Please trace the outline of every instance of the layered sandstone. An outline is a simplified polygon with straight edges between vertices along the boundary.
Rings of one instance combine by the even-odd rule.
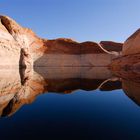
[[[42,66],[96,66],[107,66],[111,63],[114,58],[118,57],[119,53],[117,52],[121,51],[121,44],[117,43],[111,43],[111,42],[107,44],[103,42],[100,44],[93,42],[87,41],[89,42],[84,42],[80,43],[70,39],[61,38],[59,39],[50,40],[46,39],[42,39],[36,35],[33,31],[27,28],[25,28],[21,26],[12,19],[6,16],[0,16],[0,45],[2,49],[0,53],[1,59],[4,60],[0,62],[0,66],[19,66],[23,67]]]
[[[138,30],[133,34],[124,42],[123,47],[122,53],[122,57],[116,58],[118,59],[114,59],[114,60],[111,65],[110,64],[112,70],[117,71],[124,69],[127,70],[129,69],[134,70],[140,70],[140,29]]]
[[[2,20],[0,23],[0,45],[1,49],[0,54],[1,61],[0,63],[0,67],[18,66],[19,66],[20,50],[18,43],[15,41],[13,37],[2,23]]]
[[[25,67],[32,66],[34,61],[43,54],[43,43],[42,39],[38,38],[30,29],[22,27],[13,20],[10,18],[6,16],[0,16],[0,39],[1,53],[0,51],[2,62],[1,60],[0,65],[4,66],[21,66]]]
[[[49,40],[45,41],[46,50],[42,57],[41,57],[33,64],[36,66],[51,66],[55,67],[62,66],[108,66],[114,58],[118,57],[110,51],[111,52],[105,52],[104,48],[101,48],[99,44],[94,42],[84,42],[80,43],[69,39],[59,38],[61,39]]]
[[[123,55],[125,56],[126,55],[130,55],[140,53],[140,29],[138,29],[135,33],[130,36],[124,43],[123,48]]]

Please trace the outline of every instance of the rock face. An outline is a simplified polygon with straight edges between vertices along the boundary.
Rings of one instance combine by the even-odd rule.
[[[51,40],[47,40],[45,43],[46,48],[47,48],[43,56],[36,61],[35,61],[34,65],[37,66],[58,66],[56,67],[61,66],[105,66],[109,65],[114,58],[116,58],[116,56],[115,55],[106,53],[97,43],[93,42],[87,42],[79,43],[70,39],[66,39],[62,38],[61,39]]]
[[[114,72],[125,71],[123,70],[128,71],[129,70],[138,72],[139,70],[140,72],[140,54],[136,54],[134,55],[130,55],[118,58],[113,61],[110,66],[111,70],[113,70]]]
[[[105,49],[109,51],[123,52],[122,51],[123,43],[121,43],[110,41],[101,41],[100,43],[104,48]]]
[[[48,40],[44,43],[47,44],[44,46],[47,46],[47,49],[45,53],[50,54],[78,54],[76,55],[81,54],[92,54],[97,53],[95,54],[101,53],[105,53],[100,47],[97,43],[88,41],[89,42],[84,42],[80,43],[70,39],[63,38],[59,38],[59,39],[52,40]]]
[[[0,62],[0,65],[5,67],[6,66],[21,66],[26,64],[26,67],[31,66],[33,65],[33,61],[34,61],[43,54],[43,43],[42,39],[38,38],[30,29],[24,28],[22,27],[13,20],[10,18],[6,16],[0,16],[0,41],[1,51],[0,51],[2,62]],[[23,56],[27,57],[24,60]],[[23,51],[25,55],[23,55]]]
[[[121,50],[121,44],[113,43],[108,43],[112,46],[107,46],[106,42],[102,42],[103,46],[100,44],[93,42],[85,42],[81,43],[74,41],[70,39],[66,39],[64,38],[52,40],[42,39],[40,38],[33,32],[30,29],[22,27],[18,24],[12,19],[6,16],[0,16],[0,43],[1,49],[0,53],[1,59],[4,61],[0,62],[0,66],[6,67],[7,66],[19,66],[29,68],[27,67],[38,66],[106,66],[110,64],[113,59],[117,57],[115,53],[112,51],[117,52]]]
[[[1,59],[0,66],[1,67],[18,66],[17,67],[19,66],[20,50],[18,43],[17,43],[9,32],[6,28],[2,23],[1,21],[0,24],[0,45],[1,49],[0,54]]]
[[[140,53],[140,29],[138,29],[135,33],[130,36],[124,43],[123,48],[123,55],[130,55]]]
[[[117,71],[121,70],[120,71],[123,69],[124,71],[124,69],[126,70],[130,70],[130,69],[134,71],[140,70],[140,29],[138,30],[127,39],[124,43],[122,53],[122,57],[120,57],[116,59],[115,58],[113,62],[112,60],[111,66],[110,64],[112,70]]]

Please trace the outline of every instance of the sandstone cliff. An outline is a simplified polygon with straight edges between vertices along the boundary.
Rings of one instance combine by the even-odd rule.
[[[33,33],[30,29],[24,28],[22,27],[13,20],[10,18],[6,16],[0,16],[0,46],[4,49],[1,49],[1,57],[3,60],[4,61],[0,62],[0,65],[5,66],[5,65],[10,66],[32,66],[34,61],[43,54],[43,41]]]
[[[72,40],[71,39],[59,38],[61,39],[50,40],[44,41],[46,48],[46,50],[42,57],[41,57],[36,61],[34,63],[35,66],[51,66],[55,67],[62,66],[108,66],[114,58],[116,58],[117,57],[113,54],[105,52],[99,45],[98,43],[92,42],[84,42],[80,43]]]
[[[74,41],[70,39],[66,39],[64,38],[51,40],[39,38],[33,31],[27,28],[25,28],[21,26],[12,19],[6,16],[0,16],[0,44],[1,48],[2,48],[0,53],[1,55],[2,62],[0,62],[0,66],[18,66],[24,67],[41,66],[106,66],[111,63],[112,60],[117,57],[115,52],[121,51],[121,44],[113,43],[106,44],[103,42],[100,44],[93,42],[85,42],[81,43]]]
[[[130,55],[140,53],[140,29],[138,29],[135,33],[130,36],[124,43],[123,48],[123,55],[125,56],[126,55]]]
[[[110,65],[112,70],[115,71],[119,71],[119,70],[121,71],[122,69],[129,70],[127,69],[131,70],[129,69],[133,70],[137,70],[139,69],[140,71],[140,60],[139,62],[140,58],[140,29],[139,29],[126,40],[123,45],[122,56],[116,59],[115,58],[113,62],[112,60],[112,64]]]

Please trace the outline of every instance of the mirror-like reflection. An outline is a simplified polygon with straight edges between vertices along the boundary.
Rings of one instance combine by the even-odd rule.
[[[0,115],[3,116],[10,116],[13,114],[25,104],[27,104],[31,103],[35,100],[37,95],[39,95],[43,93],[47,94],[49,92],[53,93],[68,94],[72,93],[76,90],[80,90],[91,91],[93,90],[108,91],[120,89],[123,89],[124,93],[130,98],[137,104],[139,105],[140,103],[140,94],[139,96],[140,86],[139,80],[140,76],[139,73],[128,71],[115,72],[115,74],[112,73],[108,68],[104,67],[58,67],[60,68],[54,67],[51,68],[47,67],[35,67],[33,71],[33,69],[1,69],[0,72]]]
[[[140,105],[140,93],[139,95],[140,87],[140,73],[139,69],[122,69],[118,71],[115,71],[114,73],[117,77],[121,77],[122,87],[123,90],[126,95],[130,98],[138,105]]]

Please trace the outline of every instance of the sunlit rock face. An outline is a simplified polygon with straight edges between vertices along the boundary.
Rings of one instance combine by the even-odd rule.
[[[118,58],[114,60],[110,66],[110,68],[114,71],[122,71],[126,70],[127,72],[129,70],[134,71],[138,71],[136,72],[140,71],[140,54],[136,54],[132,55],[129,55]]]
[[[1,46],[0,52],[0,56],[1,60],[0,63],[0,67],[16,67],[14,66],[18,67],[19,66],[20,50],[18,43],[15,41],[13,37],[2,23],[2,20],[0,23],[0,48]]]
[[[123,48],[123,55],[130,55],[140,53],[140,29],[138,29],[135,33],[130,36],[124,43]]]
[[[53,40],[48,40],[44,43],[47,48],[43,56],[38,59],[34,64],[36,66],[57,66],[55,67],[62,66],[108,66],[115,57],[116,59],[116,56],[110,53],[110,54],[105,52],[97,43],[93,42],[85,42],[79,43],[70,39],[67,39],[62,38]]]
[[[12,19],[6,16],[0,16],[0,45],[1,49],[0,56],[3,61],[0,61],[0,66],[6,67],[7,66],[19,66],[29,68],[27,67],[38,66],[107,66],[111,63],[114,58],[118,57],[118,53],[121,49],[121,44],[112,42],[103,42],[100,44],[93,42],[87,41],[89,42],[84,42],[80,43],[72,40],[63,38],[59,39],[52,40],[44,39],[39,38],[33,31],[27,28],[25,28],[21,26]]]
[[[36,36],[30,29],[24,28],[22,27],[18,24],[12,19],[6,16],[0,16],[0,48],[1,46],[0,56],[2,61],[0,61],[0,66],[7,67],[13,67],[17,66],[17,67],[21,66],[25,67],[26,64],[26,67],[31,66],[33,65],[33,61],[34,61],[40,57],[43,53],[43,40]]]
[[[123,47],[122,53],[122,57],[119,57],[112,62],[111,65],[110,64],[112,70],[117,71],[123,69],[128,70],[126,69],[136,70],[136,71],[140,70],[140,29],[138,30],[133,34],[124,42]]]

